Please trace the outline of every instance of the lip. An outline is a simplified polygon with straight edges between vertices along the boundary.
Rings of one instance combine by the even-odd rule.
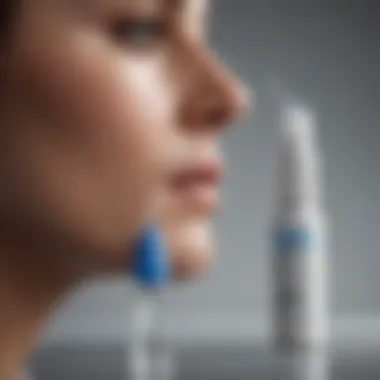
[[[171,187],[175,194],[186,200],[193,205],[202,209],[202,210],[211,212],[218,208],[219,204],[219,188],[223,175],[223,166],[221,160],[214,160],[212,161],[204,162],[182,170],[174,176]]]

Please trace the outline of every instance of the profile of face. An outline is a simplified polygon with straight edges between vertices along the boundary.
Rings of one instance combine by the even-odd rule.
[[[198,273],[209,262],[211,245],[209,231],[210,217],[217,207],[217,189],[223,167],[218,146],[219,134],[242,110],[244,99],[241,86],[212,53],[206,43],[209,5],[207,0],[188,0],[178,1],[154,0],[19,0],[14,10],[9,39],[0,52],[0,110],[2,117],[0,133],[0,204],[1,244],[6,246],[18,241],[30,250],[34,247],[46,264],[80,272],[125,267],[130,257],[127,248],[142,225],[157,212],[172,255],[175,271],[180,277]]]

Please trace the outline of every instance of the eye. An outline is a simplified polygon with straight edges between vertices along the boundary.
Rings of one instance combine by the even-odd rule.
[[[168,29],[165,21],[161,20],[147,19],[127,19],[114,24],[112,31],[114,38],[120,43],[127,44],[138,47],[149,47],[156,44],[162,40],[166,34]]]

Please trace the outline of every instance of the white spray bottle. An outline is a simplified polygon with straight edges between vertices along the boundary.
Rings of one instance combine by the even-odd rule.
[[[315,120],[311,111],[296,101],[282,102],[281,129],[277,207],[275,218],[273,239],[274,254],[274,338],[276,346],[286,349],[316,347],[322,346],[327,342],[329,325],[327,292],[328,288],[326,245],[326,218],[323,206],[320,165],[321,154],[316,142]]]
[[[128,334],[127,338],[130,343],[128,352],[127,369],[127,378],[133,380],[171,380],[174,375],[174,347],[170,338],[166,335],[164,326],[161,322],[163,310],[161,308],[166,297],[166,288],[170,280],[171,272],[167,249],[158,226],[152,223],[143,230],[137,240],[133,251],[132,274],[135,282],[138,286],[137,299],[130,315]]]

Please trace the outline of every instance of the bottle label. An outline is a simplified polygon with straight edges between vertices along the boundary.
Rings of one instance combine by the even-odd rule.
[[[292,253],[303,252],[307,253],[311,252],[316,249],[319,244],[319,240],[316,231],[312,230],[309,228],[292,228],[288,229],[282,229],[276,232],[274,240],[276,252]]]
[[[281,340],[298,342],[315,339],[311,337],[321,335],[324,324],[326,308],[326,277],[325,258],[323,251],[321,235],[318,230],[309,228],[291,228],[279,230],[276,234],[274,242],[275,246],[274,278],[275,282],[275,313],[277,336]]]

